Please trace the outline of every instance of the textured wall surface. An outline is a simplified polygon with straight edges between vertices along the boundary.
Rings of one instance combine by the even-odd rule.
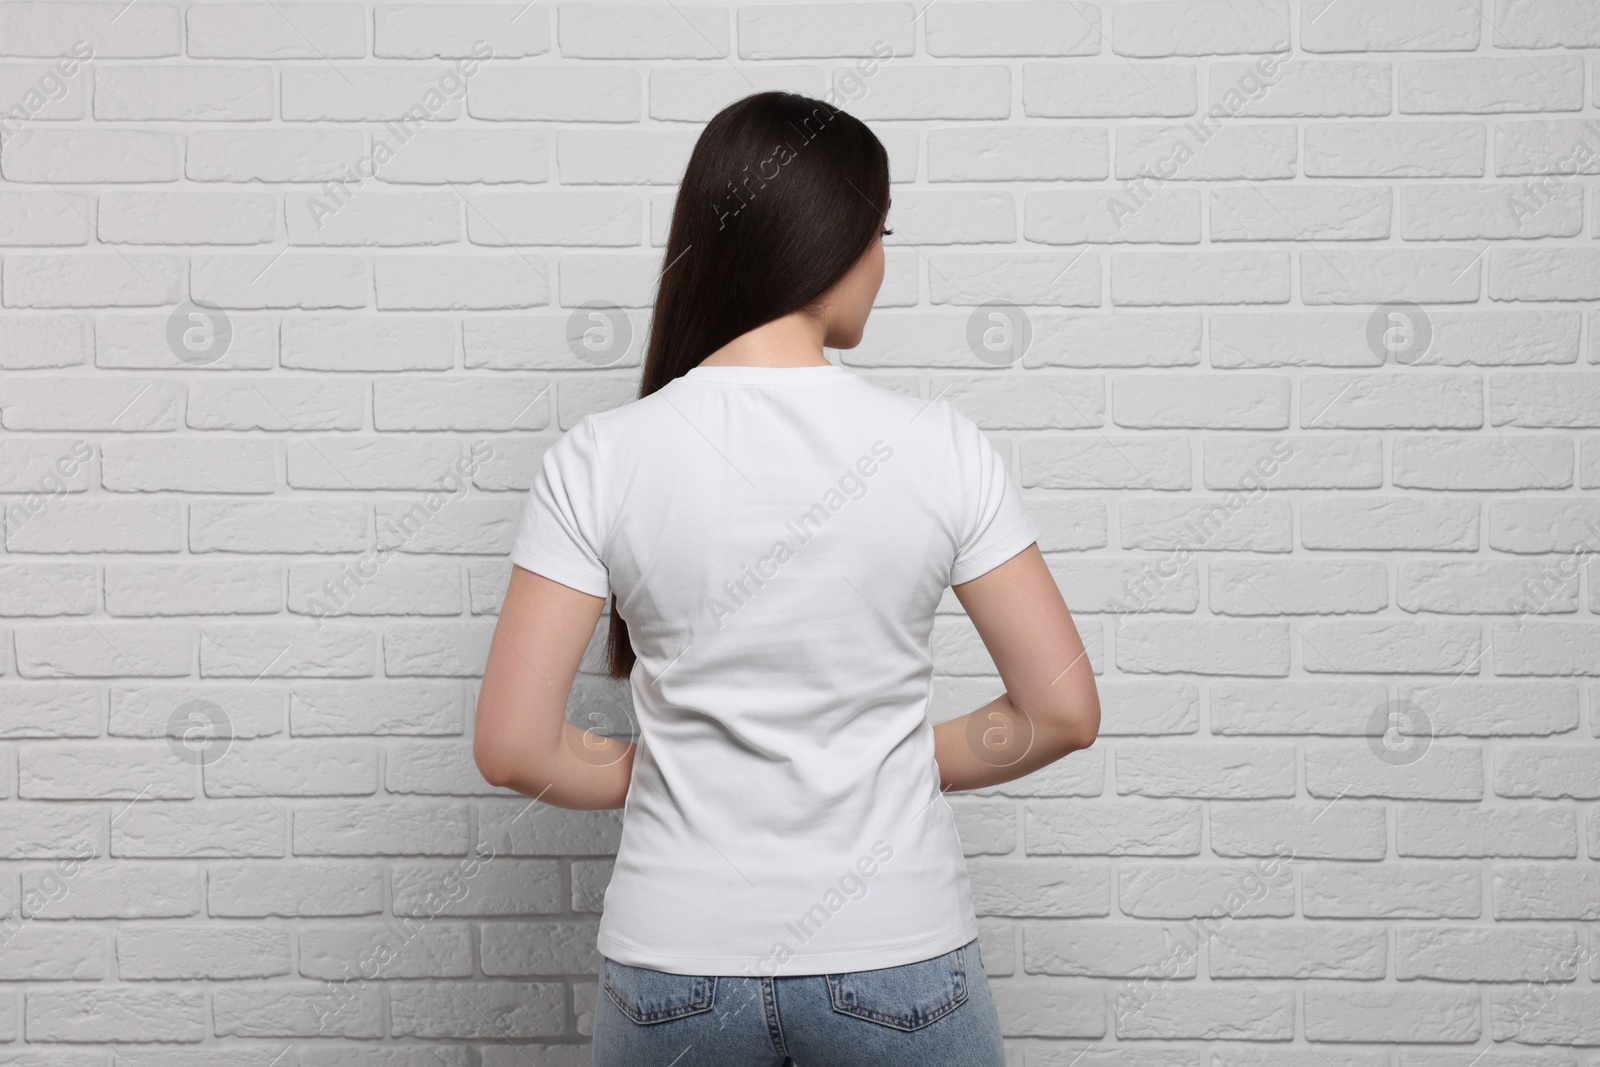
[[[1105,726],[1095,747],[1012,786],[952,798],[966,844],[996,997],[1015,1066],[1595,1067],[1600,1058],[1600,567],[1600,2],[1581,0],[1230,0],[712,6],[44,3],[0,1],[0,505],[0,1063],[31,1067],[505,1067],[582,1064],[596,993],[594,931],[618,817],[553,809],[484,785],[470,758],[471,710],[522,498],[542,450],[583,415],[630,399],[674,186],[701,123],[732,98],[770,87],[830,92],[888,145],[896,180],[887,279],[865,343],[842,361],[899,390],[952,398],[1007,454],[1102,681]],[[934,637],[939,718],[970,710],[998,692],[991,663],[950,597]]]

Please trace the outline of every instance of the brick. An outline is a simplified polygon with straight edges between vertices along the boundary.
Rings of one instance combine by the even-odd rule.
[[[1600,293],[1600,250],[1581,248],[1540,249],[1530,248],[1505,248],[1492,250],[1489,259],[1488,295],[1491,299],[1503,301],[1560,300],[1594,300]]]
[[[516,1038],[560,1036],[564,1028],[565,997],[563,984],[555,982],[485,982],[457,983],[413,982],[395,986],[390,997],[391,1030],[397,1036],[428,1038],[477,1038],[501,1041]]]
[[[1481,627],[1475,622],[1416,622],[1384,619],[1311,622],[1300,629],[1307,671],[1330,672],[1469,674],[1478,672],[1482,638]]]
[[[175,759],[166,744],[87,744],[71,742],[56,745],[34,744],[26,747],[20,754],[17,793],[20,798],[50,800],[108,799],[188,799],[196,796],[194,767]]]
[[[1494,14],[1494,43],[1496,47],[1517,48],[1583,47],[1600,47],[1600,15],[1582,3],[1541,3],[1536,0],[1510,0],[1505,5],[1496,7]]]
[[[1577,853],[1577,828],[1573,810],[1548,805],[1487,806],[1479,808],[1458,804],[1417,804],[1401,806],[1397,816],[1396,849],[1400,856],[1469,858],[1500,857],[1525,859],[1575,857]]]
[[[1075,861],[1027,860],[973,858],[967,862],[972,882],[975,912],[981,916],[1028,917],[1084,917],[1109,915],[1109,868]]]
[[[1302,253],[1301,295],[1306,304],[1367,304],[1391,301],[1422,301],[1440,303],[1470,303],[1478,299],[1480,266],[1475,256],[1464,250],[1411,250],[1359,251],[1332,248],[1326,252]]]
[[[1387,571],[1381,563],[1365,561],[1314,562],[1230,561],[1215,562],[1208,567],[1209,583],[1207,602],[1214,613],[1234,615],[1331,614],[1376,612],[1388,605]]]
[[[1232,492],[1220,497],[1183,500],[1129,499],[1122,507],[1123,547],[1159,550],[1288,552],[1292,546],[1291,512],[1287,501]]]
[[[1531,193],[1528,183],[1521,187],[1508,183],[1405,187],[1402,191],[1402,237],[1406,240],[1446,240],[1531,238],[1575,236],[1581,232],[1583,215],[1582,189],[1574,187]]]
[[[1022,924],[1025,968],[1027,973],[1083,977],[1120,978],[1150,975],[1165,977],[1190,978],[1197,972],[1193,955],[1173,967],[1162,968],[1163,961],[1170,955],[1173,941],[1182,936],[1177,928],[1151,923],[1107,922],[1088,926],[1056,920],[1035,920]]]
[[[291,973],[290,939],[288,929],[229,925],[207,926],[180,926],[164,924],[146,927],[121,927],[116,934],[116,954],[119,978],[137,980],[183,980],[264,978]]]
[[[1600,870],[1558,865],[1538,865],[1525,862],[1511,862],[1492,867],[1490,878],[1494,919],[1499,920],[1558,920],[1593,921],[1600,918]]]
[[[87,200],[78,195],[62,193],[0,192],[0,245],[33,246],[79,246],[87,244],[90,230]],[[59,343],[68,339],[59,335],[53,339],[46,334],[36,338],[33,343],[47,346],[54,340]],[[27,328],[27,320],[15,320],[0,329],[19,330]],[[46,323],[37,323],[34,328],[50,329]]]
[[[104,255],[89,253],[68,255],[7,255],[3,267],[3,297],[7,307],[62,308],[105,306],[142,307],[175,304],[181,299],[182,262],[178,256],[139,254]]]
[[[365,137],[355,130],[265,128],[245,130],[203,130],[188,134],[184,164],[184,176],[195,182],[324,182],[337,179],[348,180],[354,175],[351,169],[365,154]]]
[[[1570,579],[1563,578],[1551,565],[1529,561],[1451,561],[1403,561],[1398,568],[1397,604],[1406,611],[1457,614],[1487,614],[1560,613],[1576,611],[1578,593],[1575,567]]]
[[[1480,748],[1432,743],[1421,757],[1409,762],[1393,762],[1379,757],[1366,743],[1333,745],[1305,753],[1306,791],[1312,796],[1332,799],[1370,797],[1464,801],[1483,799],[1484,767]]]
[[[1490,504],[1488,545],[1498,551],[1529,554],[1575,551],[1600,548],[1600,501],[1527,498],[1517,501],[1515,508],[1498,502]]]
[[[1213,806],[1210,815],[1210,847],[1214,854],[1223,857],[1273,856],[1289,845],[1298,859],[1382,860],[1386,855],[1387,835],[1385,808],[1379,805],[1340,801],[1334,804],[1304,804],[1274,801],[1240,802]]]
[[[1036,437],[1023,440],[1020,455],[1021,482],[1025,488],[1073,489],[1130,488],[1159,489],[1185,489],[1191,487],[1189,442],[1181,438],[1152,436],[1141,438],[1103,438],[1095,439]]]
[[[339,254],[286,254],[196,255],[191,262],[190,290],[192,299],[232,309],[292,308],[313,309],[366,307],[368,286],[365,262],[358,256]]]
[[[538,922],[500,922],[483,924],[479,927],[481,964],[485,975],[515,977],[597,972],[600,967],[600,957],[595,947],[596,925],[588,922],[542,921]]]
[[[1372,367],[1381,358],[1368,347],[1366,333],[1370,312],[1289,312],[1215,313],[1211,318],[1211,363],[1217,367],[1262,367],[1307,365]],[[1577,357],[1579,320],[1574,314],[1558,312],[1487,311],[1442,308],[1430,313],[1433,330],[1433,343],[1417,362],[1433,365],[1573,363]]]
[[[1482,1024],[1480,998],[1476,990],[1389,989],[1371,990],[1350,990],[1326,987],[1308,987],[1305,998],[1305,1035],[1309,1041],[1368,1041],[1406,1043],[1471,1043],[1479,1040]]]
[[[556,860],[504,860],[488,850],[486,859],[473,858],[453,864],[396,863],[392,872],[395,914],[417,916],[502,916],[561,913],[563,909],[562,865]],[[574,893],[579,877],[576,862],[573,866]]]
[[[1105,804],[1079,804],[1069,801],[1030,801],[1023,805],[1023,835],[1028,855],[1197,855],[1200,848],[1200,812],[1197,805],[1183,804],[1165,805],[1128,801]]]
[[[311,1037],[374,1038],[382,1035],[382,988],[364,982],[329,990],[327,983],[286,983],[256,986],[234,985],[215,990],[212,996],[213,1029],[218,1037],[259,1038]]]
[[[1479,543],[1479,506],[1476,500],[1433,501],[1397,496],[1379,496],[1353,500],[1324,500],[1307,502],[1302,509],[1302,545],[1315,549],[1402,549],[1446,551],[1475,551]]]
[[[396,247],[452,244],[461,240],[461,204],[454,194],[440,192],[379,193],[353,198],[330,214],[327,200],[315,194],[290,194],[284,203],[289,242],[294,245],[319,246],[373,246]]]
[[[1289,4],[1280,0],[1204,0],[1200,3],[1182,4],[1141,2],[1115,5],[1112,16],[1112,48],[1118,55],[1146,57],[1271,52],[1287,49],[1289,38]]]
[[[1181,745],[1163,744],[1120,744],[1116,746],[1117,793],[1156,797],[1180,797],[1210,799],[1243,799],[1294,796],[1296,785],[1296,751],[1290,746],[1185,743]]]
[[[1578,691],[1576,686],[1558,682],[1489,682],[1424,683],[1402,682],[1395,688],[1398,698],[1415,702],[1429,716],[1435,736],[1551,735],[1576,729],[1579,724]]]
[[[1600,385],[1588,376],[1521,372],[1490,375],[1489,381],[1490,423],[1497,426],[1506,425],[1528,428],[1557,427],[1580,428],[1600,426]]]
[[[1426,6],[1393,5],[1377,0],[1357,0],[1348,4],[1335,0],[1313,0],[1302,8],[1301,46],[1311,52],[1408,51],[1474,51],[1479,45],[1482,14],[1470,0],[1446,0]]]
[[[1202,131],[1193,124],[1123,127],[1118,133],[1115,175],[1118,179],[1222,180],[1264,180],[1292,178],[1295,174],[1298,147],[1292,126],[1232,122],[1221,126],[1209,124]],[[1139,210],[1141,199],[1165,195],[1165,185],[1151,191],[1132,180],[1124,188],[1129,195],[1126,209]]]
[[[46,927],[38,923],[29,923],[8,931],[5,956],[0,958],[0,975],[8,980],[63,981],[100,981],[107,977],[107,932],[89,927]],[[62,883],[52,886],[60,893]]]
[[[1209,975],[1214,978],[1273,979],[1382,979],[1387,973],[1388,938],[1384,928],[1375,925],[1315,923],[1286,930],[1281,924],[1229,923],[1219,931],[1209,950]]]
[[[1391,63],[1362,61],[1279,60],[1265,75],[1258,63],[1214,62],[1209,71],[1209,108],[1226,107],[1237,115],[1263,117],[1378,116],[1390,114],[1392,74]],[[1242,96],[1242,103],[1233,103]]]
[[[296,854],[343,856],[378,855],[463,855],[468,845],[467,811],[464,805],[397,801],[370,801],[358,804],[336,801],[310,801],[299,804],[294,811],[294,845]]]
[[[1076,56],[1100,54],[1102,38],[1100,5],[1092,3],[1066,2],[1018,2],[994,3],[981,0],[974,4],[923,9],[928,54],[941,57],[996,56]]]
[[[1024,205],[1024,237],[1036,243],[1072,245],[1086,242],[1198,244],[1201,230],[1201,199],[1197,190],[1174,189],[1130,211],[1121,194],[1089,190],[1043,190],[1027,192]],[[896,227],[905,225],[900,205],[906,198],[903,193],[896,201]]]
[[[290,720],[292,733],[297,736],[420,734],[457,734],[461,733],[470,695],[459,682],[407,681],[374,685],[370,683],[310,682],[295,684],[291,690]]]
[[[991,985],[1002,1034],[1008,1037],[1054,1037],[1099,1038],[1106,1034],[1105,994],[1101,984],[1087,981],[1023,979],[1012,978],[993,981]]]
[[[304,930],[299,937],[299,974],[335,982],[351,974],[374,975],[377,980],[470,977],[473,971],[471,936],[467,924],[438,922],[409,922],[399,918],[383,924],[352,923]]]
[[[423,310],[517,308],[545,305],[550,302],[550,268],[528,257],[384,255],[377,257],[374,266],[377,306],[381,310]],[[341,306],[364,306],[356,303]]]
[[[714,69],[701,69],[691,66],[659,66],[650,70],[648,83],[649,113],[651,118],[667,121],[707,121],[725,106],[755,90],[784,90],[820,97],[826,93],[827,74],[820,65],[797,64],[735,69],[731,66]],[[891,136],[880,136],[890,153],[894,182],[907,180],[893,143],[895,138],[893,131],[883,131]],[[665,244],[665,225],[654,243]],[[917,168],[914,157],[908,162],[912,173]]]
[[[1049,125],[985,125],[976,127],[933,129],[926,132],[929,182],[1005,181],[1010,180],[1099,180],[1109,177],[1109,139],[1106,129],[1091,127],[1064,127]]]
[[[276,238],[278,207],[274,197],[257,193],[115,191],[102,194],[99,200],[99,236],[102,241],[124,244],[201,244],[240,245],[267,243]]]
[[[505,4],[438,4],[381,5],[374,9],[373,56],[397,59],[461,58],[478,56],[473,45],[481,40],[491,49],[493,60],[522,58],[549,53],[551,44],[549,20],[535,12]]]
[[[1125,375],[1112,380],[1113,419],[1118,426],[1153,429],[1174,428],[1283,429],[1289,426],[1290,381],[1277,375],[1232,375],[1220,380],[1207,375],[1171,375],[1158,378]]]
[[[116,677],[131,675],[146,677],[182,677],[190,672],[194,645],[193,627],[180,623],[83,623],[30,625],[15,632],[17,673],[26,678]]]
[[[366,55],[367,17],[362,5],[351,3],[306,3],[295,6],[292,15],[276,10],[272,3],[244,3],[225,5],[197,5],[187,10],[188,55],[200,58],[319,59],[326,62],[336,59],[360,58]]]
[[[549,149],[547,133],[540,129],[496,128],[448,129],[438,124],[423,127],[406,145],[406,152],[398,153],[383,168],[379,176],[383,182],[438,185],[453,182],[492,184],[519,183],[539,184],[549,180]],[[469,87],[469,113],[475,113],[476,101]]]
[[[1492,636],[1494,647],[1494,674],[1501,676],[1557,676],[1590,675],[1600,671],[1600,625],[1586,623],[1532,622],[1520,619],[1515,622],[1496,624]]]
[[[933,304],[978,304],[1009,299],[1053,306],[1099,307],[1102,269],[1099,258],[1092,254],[980,253],[946,253],[930,256],[930,294]]]
[[[1320,185],[1307,187],[1247,187],[1243,189],[1220,188],[1209,192],[1210,235],[1213,242],[1272,240],[1330,241],[1373,240],[1390,236],[1394,211],[1392,190],[1383,187]]]
[[[1201,865],[1197,867],[1122,867],[1118,873],[1117,900],[1124,914],[1139,918],[1236,918],[1287,917],[1294,914],[1294,877],[1277,862],[1260,862],[1252,865]],[[1268,854],[1279,855],[1277,840]]]
[[[6,54],[55,58],[68,54],[78,40],[93,43],[95,58],[161,58],[181,55],[182,26],[179,7],[155,3],[131,12],[118,3],[64,3],[24,2],[8,4],[0,13],[0,35]]]
[[[370,795],[376,792],[378,775],[378,751],[376,746],[358,742],[321,741],[314,743],[263,740],[235,742],[225,752],[203,766],[206,796],[215,797]]]
[[[1539,745],[1521,745],[1500,749],[1495,753],[1492,783],[1495,794],[1504,797],[1521,797],[1593,799],[1600,798],[1600,762],[1595,759],[1595,753],[1571,744],[1561,746]]]
[[[1206,988],[1163,989],[1162,993],[1137,1011],[1118,1015],[1116,1025],[1118,1037],[1128,1039],[1156,1039],[1288,1041],[1294,1033],[1293,1013],[1294,995],[1292,990],[1237,989],[1213,986]]]
[[[208,913],[214,917],[239,918],[334,916],[358,916],[380,914],[383,908],[383,870],[376,864],[322,860],[306,864],[212,864],[205,874]]]
[[[10,370],[35,369],[83,365],[88,362],[93,343],[88,318],[77,315],[30,315],[23,317],[0,315],[0,367]]]
[[[851,5],[849,19],[836,19],[837,9],[827,5],[750,6],[738,8],[736,14],[740,59],[838,58],[908,56],[915,51],[915,10],[911,4],[881,2]]]
[[[202,66],[126,66],[98,67],[94,73],[95,119],[114,121],[265,121],[274,116],[274,81],[271,67]]]
[[[1523,434],[1511,439],[1503,437],[1467,439],[1441,435],[1414,435],[1396,441],[1391,453],[1392,481],[1397,487],[1435,489],[1553,489],[1573,485],[1573,447],[1569,439]]]
[[[1309,177],[1426,178],[1481,177],[1485,174],[1486,132],[1482,123],[1455,121],[1309,123],[1304,128],[1304,174]]]
[[[200,1041],[205,1035],[205,993],[197,989],[159,990],[130,987],[109,987],[70,990],[31,990],[26,994],[25,1025],[31,1042],[99,1042]]]
[[[1305,436],[1278,434],[1270,437],[1231,433],[1209,437],[1204,441],[1203,466],[1206,487],[1216,489],[1248,489],[1258,493],[1265,488],[1377,488],[1382,485],[1382,443],[1376,436],[1326,435]]]
[[[1395,929],[1395,977],[1402,980],[1425,979],[1461,982],[1474,981],[1491,982],[1536,981],[1550,977],[1552,961],[1575,954],[1580,941],[1571,929],[1551,928],[1490,929],[1454,926],[1400,926]]]
[[[1116,640],[1117,665],[1121,671],[1139,673],[1241,674],[1263,676],[1282,676],[1289,670],[1288,628],[1282,624],[1208,620],[1204,622],[1145,619],[1130,619],[1119,630]]]
[[[111,855],[116,857],[153,858],[174,857],[274,858],[286,856],[287,819],[283,810],[267,801],[240,800],[235,802],[215,802],[202,805],[131,805],[111,827]]]
[[[475,118],[498,121],[517,120],[618,123],[637,121],[640,117],[641,80],[638,72],[621,67],[578,68],[490,67],[483,69],[468,86],[467,112]]]
[[[1115,253],[1111,255],[1111,303],[1121,306],[1141,306],[1179,304],[1258,304],[1289,302],[1289,255],[1281,252],[1159,252]]]
[[[1492,1038],[1498,1041],[1514,1039],[1529,1044],[1593,1045],[1600,1042],[1600,1031],[1594,1022],[1600,1015],[1600,996],[1589,990],[1565,989],[1547,989],[1531,997],[1523,987],[1511,990],[1491,992],[1490,1011]]]
[[[1135,66],[1052,63],[1028,63],[1023,65],[1023,112],[1031,117],[1065,118],[1190,116],[1198,108],[1197,69],[1194,65]]]
[[[1377,865],[1370,863],[1336,863],[1307,865],[1301,877],[1303,915],[1310,918],[1479,918],[1482,905],[1482,882],[1477,866],[1456,864],[1420,864],[1400,862]]]
[[[159,919],[198,916],[201,905],[201,875],[198,867],[171,863],[149,864],[119,861],[108,864],[92,864],[77,868],[70,881],[70,890],[62,895],[59,885],[63,876],[53,868],[37,866],[23,868],[21,882],[24,898],[37,897],[43,903],[31,913],[50,919]]]
[[[1399,108],[1402,113],[1470,113],[1474,114],[1581,110],[1584,79],[1583,60],[1579,57],[1551,56],[1511,58],[1432,59],[1404,61],[1399,67]]]

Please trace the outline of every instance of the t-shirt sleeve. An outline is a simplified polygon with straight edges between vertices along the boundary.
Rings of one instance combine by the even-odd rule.
[[[592,420],[586,416],[546,451],[529,492],[510,557],[512,563],[584,593],[604,598],[609,592],[608,572],[598,549],[604,544],[599,454]]]
[[[956,469],[960,480],[958,495],[961,509],[957,526],[960,535],[949,582],[954,586],[975,579],[1016,555],[1038,539],[1037,528],[1024,507],[1019,490],[1008,473],[1002,458],[976,424],[952,408],[956,449]]]

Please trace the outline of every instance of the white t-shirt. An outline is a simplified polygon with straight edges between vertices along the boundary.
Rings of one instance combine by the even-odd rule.
[[[697,367],[652,395],[581,419],[542,458],[510,559],[518,565],[593,596],[614,593],[638,658],[630,682],[639,735],[619,849],[598,932],[599,951],[618,962],[680,974],[765,976],[834,973],[899,965],[941,955],[977,936],[966,869],[951,810],[940,793],[928,707],[932,674],[928,641],[945,587],[974,579],[1024,550],[1038,535],[999,456],[976,425],[945,401],[907,397],[832,365],[795,368]]]

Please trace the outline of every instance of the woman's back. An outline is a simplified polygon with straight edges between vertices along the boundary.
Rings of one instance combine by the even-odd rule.
[[[637,658],[630,680],[640,733],[619,853],[600,931],[601,953],[620,962],[683,974],[807,974],[886,967],[928,958],[970,941],[976,932],[952,813],[941,798],[927,709],[932,669],[927,648],[935,609],[946,587],[975,577],[1030,545],[1037,535],[999,458],[975,426],[943,401],[906,397],[836,367],[705,366],[630,405],[583,419],[546,454],[511,561],[597,597],[613,591]]]

